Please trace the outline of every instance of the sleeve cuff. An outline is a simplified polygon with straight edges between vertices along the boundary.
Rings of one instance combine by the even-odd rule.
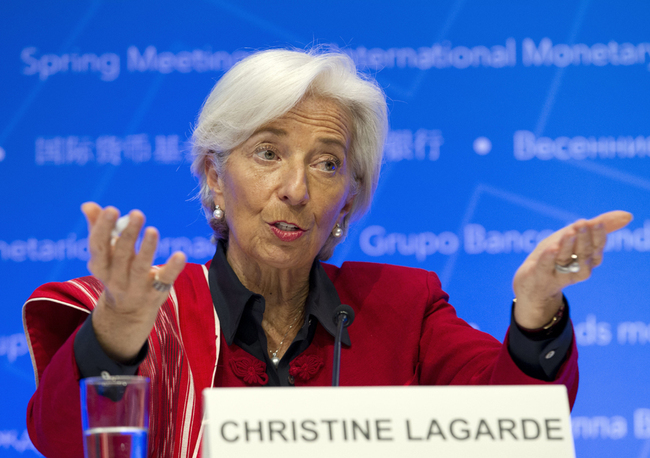
[[[104,351],[98,341],[92,325],[92,314],[85,321],[75,336],[74,345],[74,351],[75,359],[82,379],[83,378],[101,376],[103,372],[113,375],[134,375],[137,373],[139,366],[144,360],[148,353],[148,342],[145,343],[135,359],[126,364],[117,362],[110,358]]]
[[[573,339],[573,328],[569,324],[569,307],[564,295],[565,312],[560,322],[554,326],[550,335],[541,336],[537,334],[528,332],[518,326],[514,318],[514,313],[511,313],[511,322],[509,330],[508,350],[513,360],[526,375],[540,380],[549,381],[554,380],[568,353]]]

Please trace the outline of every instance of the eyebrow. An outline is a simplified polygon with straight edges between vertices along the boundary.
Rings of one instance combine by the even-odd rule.
[[[251,136],[251,137],[257,135],[261,133],[268,132],[273,134],[277,136],[286,136],[287,132],[284,130],[279,128],[271,127],[270,127],[266,126],[268,127],[263,127],[255,131]]]
[[[320,137],[322,138],[318,138],[318,141],[324,144],[329,145],[337,145],[341,147],[345,152],[347,152],[348,146],[343,142],[337,139],[324,137]]]
[[[267,126],[259,129],[254,132],[251,137],[259,134],[267,132],[275,135],[281,137],[288,135],[287,131],[283,129],[274,127]],[[329,137],[321,137],[317,139],[320,143],[327,145],[333,145],[340,146],[343,150],[347,152],[348,146],[343,142],[341,140]]]

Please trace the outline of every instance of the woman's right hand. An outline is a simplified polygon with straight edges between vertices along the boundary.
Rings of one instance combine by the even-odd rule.
[[[139,253],[134,247],[145,220],[144,215],[139,210],[134,210],[129,213],[129,223],[112,247],[111,242],[111,234],[120,213],[115,207],[101,208],[97,203],[89,202],[83,204],[81,208],[88,222],[89,233],[88,244],[90,256],[87,269],[104,284],[104,289],[92,314],[92,322],[95,333],[100,344],[109,357],[120,362],[126,362],[135,358],[146,341],[153,327],[158,310],[167,298],[168,293],[156,290],[153,286],[156,270],[152,266],[155,256],[159,235],[155,228],[149,227],[145,229]],[[186,258],[182,252],[175,252],[158,271],[158,281],[167,284],[172,284],[185,266]]]

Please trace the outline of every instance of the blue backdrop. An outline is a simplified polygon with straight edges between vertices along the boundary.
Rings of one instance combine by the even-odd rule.
[[[0,456],[35,455],[25,431],[25,406],[34,389],[33,373],[21,322],[21,306],[36,286],[49,281],[60,281],[86,274],[86,227],[78,206],[87,199],[122,209],[141,208],[162,234],[159,263],[174,249],[183,249],[192,262],[204,262],[212,256],[208,227],[193,197],[197,184],[190,174],[187,143],[197,111],[213,84],[233,63],[255,49],[332,43],[350,53],[360,66],[378,79],[389,99],[391,130],[386,144],[383,174],[371,212],[352,229],[346,242],[338,247],[332,261],[356,260],[384,262],[436,270],[461,317],[502,340],[508,325],[512,274],[541,237],[579,217],[589,217],[614,208],[634,212],[632,225],[610,237],[604,262],[590,281],[567,289],[580,353],[581,383],[572,419],[578,457],[650,457],[650,311],[648,295],[650,272],[650,8],[646,2],[581,1],[511,2],[446,1],[428,2],[246,2],[206,0],[171,3],[144,1],[1,2],[0,7],[0,107],[0,282],[3,298],[0,319]]]

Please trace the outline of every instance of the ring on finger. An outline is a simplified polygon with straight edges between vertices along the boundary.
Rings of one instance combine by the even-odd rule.
[[[555,263],[555,269],[560,273],[576,273],[580,271],[580,265],[578,261],[578,257],[575,253],[571,255],[571,260],[568,264],[562,265]]]
[[[154,289],[160,292],[167,292],[172,288],[172,284],[164,283],[160,281],[158,272],[156,271],[153,284],[152,285]]]

